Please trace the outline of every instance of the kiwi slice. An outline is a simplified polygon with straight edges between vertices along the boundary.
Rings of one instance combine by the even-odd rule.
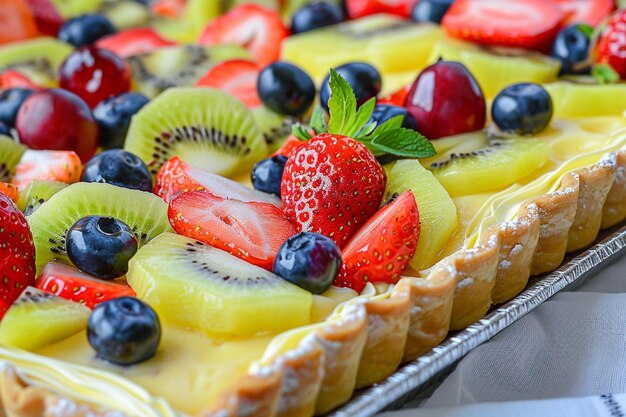
[[[491,191],[506,187],[527,176],[540,168],[549,160],[550,154],[549,148],[544,142],[534,139],[521,138],[519,139],[495,140],[487,147],[468,152],[453,153],[446,159],[434,162],[430,166],[432,173],[450,194],[454,197]]]
[[[50,181],[32,180],[20,194],[18,202],[18,207],[26,216],[30,215],[42,205],[46,201],[50,199],[56,193],[68,186],[68,184],[66,183],[55,181]]]
[[[172,230],[169,224],[167,216],[167,204],[156,195],[146,192],[128,189],[102,183],[75,183],[54,194],[51,198],[31,215],[27,217],[32,233],[36,251],[36,260],[37,274],[50,261],[56,258],[69,263],[65,247],[65,237],[68,229],[80,218],[91,215],[97,215],[114,217],[126,223],[133,231],[137,237],[140,246],[144,244],[161,233]]]
[[[53,4],[61,16],[66,19],[78,16],[84,14],[97,12],[103,4],[104,0],[51,0]]]
[[[148,25],[150,18],[150,12],[146,6],[135,0],[105,0],[97,12],[105,15],[118,30]]]
[[[185,86],[191,86],[214,65],[224,60],[236,58],[251,59],[250,53],[242,47],[234,45],[218,45],[210,46],[188,45],[182,45],[162,48],[150,53],[129,57],[127,61],[132,70],[137,89],[148,97],[154,97],[169,87]]]
[[[15,173],[15,169],[26,149],[26,147],[16,142],[8,136],[0,135],[0,182],[10,182]]]
[[[91,313],[89,308],[81,304],[70,301],[50,293],[45,292],[36,288],[29,286],[22,293],[9,309],[0,323],[0,344],[5,344],[26,350],[32,351],[65,339],[85,329]]]
[[[220,12],[224,13],[228,11],[232,8],[242,4],[250,3],[254,3],[271,9],[278,10],[280,9],[280,4],[279,0],[218,0]]]
[[[297,121],[294,118],[287,116],[280,115],[270,110],[264,106],[260,105],[252,109],[252,113],[259,128],[268,147],[269,152],[273,152],[279,149],[287,138],[291,133],[291,127]]]
[[[143,159],[152,173],[156,174],[164,162],[175,155],[192,165],[210,172],[226,176],[237,174],[250,168],[257,161],[267,155],[267,146],[250,110],[240,101],[224,91],[208,88],[181,87],[168,89],[141,109],[132,119],[125,143],[125,149]]]
[[[277,332],[309,323],[312,300],[311,294],[264,269],[239,259],[228,253],[180,235],[166,233],[159,236],[138,251],[129,264],[127,280],[138,296],[152,306],[162,320],[183,327],[201,330],[211,333],[225,333],[237,335],[251,335],[264,332]]]
[[[58,68],[69,54],[73,51],[73,47],[68,44],[50,37],[42,37],[31,40],[4,45],[0,49],[0,69],[16,69],[28,76],[35,84],[47,86],[57,86]]]

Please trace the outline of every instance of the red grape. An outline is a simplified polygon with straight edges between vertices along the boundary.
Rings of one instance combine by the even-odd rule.
[[[60,86],[65,89],[74,93],[80,97],[92,108],[105,99],[129,91],[130,87],[130,70],[124,61],[112,52],[94,47],[83,47],[76,49],[64,62],[59,69]]]
[[[405,106],[416,120],[419,131],[429,139],[433,139],[475,131],[483,128],[486,120],[486,103],[482,92],[477,82],[467,68],[462,63],[447,61],[440,61],[428,67],[421,73],[413,84],[407,96]]]
[[[93,156],[99,143],[99,134],[98,127],[87,104],[78,96],[70,92],[60,89],[49,89],[34,93],[28,97],[20,107],[16,120],[16,128],[22,143],[33,149],[64,150],[75,151],[84,163]]]

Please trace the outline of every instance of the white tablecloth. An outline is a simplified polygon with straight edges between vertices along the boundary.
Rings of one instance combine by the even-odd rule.
[[[595,276],[590,277],[579,287],[559,293],[486,343],[476,348],[459,363],[457,367],[434,392],[430,398],[420,404],[410,403],[401,411],[383,413],[380,417],[488,416],[611,417],[626,417],[626,393],[626,371],[626,256],[621,256],[618,260]]]

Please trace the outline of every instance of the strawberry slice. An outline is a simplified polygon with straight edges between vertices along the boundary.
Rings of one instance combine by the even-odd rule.
[[[233,8],[227,13],[211,21],[205,28],[199,39],[199,44],[204,45],[222,44],[227,43],[241,45],[250,51],[260,66],[264,66],[278,59],[282,40],[288,36],[288,31],[284,26],[280,15],[277,11],[252,3],[246,3]]]
[[[217,197],[206,191],[192,191],[178,196],[169,203],[168,216],[170,223],[176,232],[192,238],[228,252],[242,259],[271,271],[275,257],[281,245],[290,237],[296,233],[294,228],[285,217],[281,210],[272,204],[255,202],[244,202]]]
[[[565,12],[566,16],[565,24],[582,23],[595,27],[603,20],[610,15],[615,8],[615,0],[552,0]]]
[[[393,14],[408,18],[411,14],[412,8],[418,0],[346,0],[346,9],[348,14],[351,19],[355,19],[369,15],[380,13],[384,13]]]
[[[10,183],[0,182],[0,194],[3,194],[8,197],[14,202],[17,203],[18,199],[19,199],[19,195],[17,187],[16,187]]]
[[[70,184],[79,181],[82,170],[82,163],[76,152],[70,151],[29,150],[25,152],[16,168],[15,174],[11,180],[12,184],[21,190],[34,180],[53,181],[64,182]]]
[[[39,35],[38,29],[34,18],[25,1],[23,0],[2,0],[0,3],[0,45],[7,43],[33,38]]]
[[[541,0],[456,0],[443,18],[442,25],[446,32],[452,36],[488,45],[515,47],[538,50],[545,50],[550,48],[555,37],[565,16],[564,12],[552,2]]]
[[[237,182],[213,173],[192,166],[175,156],[166,162],[161,168],[157,174],[154,193],[168,203],[177,196],[184,192],[205,190],[218,197],[234,199],[244,202],[262,202],[272,204],[278,207],[282,204],[279,198],[271,194],[266,193],[249,188]]]
[[[323,234],[333,239],[341,249],[352,236],[379,208],[385,188],[386,180],[384,170],[369,150],[362,144],[348,137],[323,133],[297,147],[290,155],[285,165],[281,186],[281,196],[287,217],[298,226],[298,231],[309,231]]]
[[[150,9],[154,15],[162,17],[167,18],[175,19],[181,17],[185,9],[186,1],[184,0],[156,0],[150,5]]]
[[[74,267],[58,262],[54,261],[46,264],[36,281],[35,286],[44,291],[52,293],[69,300],[83,304],[92,309],[98,304],[112,299],[127,296],[136,296],[135,292],[122,280],[108,281],[102,280],[82,272]]]
[[[33,284],[35,277],[35,250],[30,229],[24,216],[8,197],[0,193],[0,313],[0,318],[19,296],[25,287]]]
[[[626,10],[620,10],[613,15],[608,21],[598,38],[596,49],[596,61],[601,64],[606,64],[612,67],[619,75],[622,80],[626,80]]]
[[[420,224],[418,210],[413,192],[408,190],[382,208],[363,226],[344,248],[342,255],[343,263],[333,285],[343,287],[350,287],[360,293],[368,282],[379,282],[396,283],[400,278],[402,272],[415,253],[420,233]]]
[[[248,107],[254,107],[260,105],[261,101],[258,95],[257,88],[257,80],[259,75],[260,69],[257,64],[251,61],[240,59],[234,59],[221,62],[208,70],[208,72],[197,81],[196,86],[205,86],[220,89],[228,92],[240,100]]]
[[[175,45],[175,43],[163,38],[154,30],[150,28],[131,28],[120,32],[103,37],[96,42],[96,46],[100,48],[109,50],[122,58],[126,58],[132,56],[151,52],[160,48]]]
[[[26,0],[26,2],[33,15],[39,31],[43,34],[55,37],[57,36],[59,30],[63,24],[64,20],[57,10],[53,3],[49,0]]]
[[[411,88],[410,84],[394,92],[389,95],[382,98],[378,99],[377,104],[390,104],[400,106],[405,106],[407,96]]]
[[[9,69],[4,71],[0,73],[0,90],[18,87],[30,88],[36,90],[40,90],[41,87],[33,83],[27,76],[16,70]]]

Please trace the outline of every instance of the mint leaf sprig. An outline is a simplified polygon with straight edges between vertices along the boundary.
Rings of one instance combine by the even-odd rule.
[[[333,69],[330,69],[330,85],[331,95],[328,103],[330,116],[327,124],[321,107],[317,106],[314,110],[311,118],[310,127],[316,134],[327,132],[350,137],[361,142],[376,156],[390,154],[401,157],[416,158],[427,158],[436,155],[434,147],[426,137],[415,131],[401,127],[403,119],[401,115],[396,116],[379,125],[375,122],[369,122],[376,105],[376,98],[371,98],[358,108],[356,97],[349,83]],[[308,140],[312,138],[309,130],[299,123],[292,127],[292,133],[301,140]]]

